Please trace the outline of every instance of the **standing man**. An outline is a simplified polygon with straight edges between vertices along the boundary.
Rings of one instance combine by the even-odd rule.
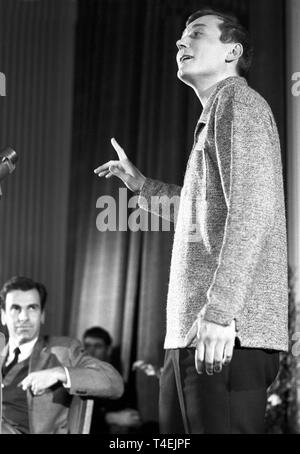
[[[279,365],[279,351],[286,351],[288,347],[288,298],[285,215],[280,146],[275,120],[268,104],[259,94],[249,87],[245,78],[251,64],[252,51],[247,32],[234,16],[205,8],[191,15],[181,37],[177,42],[178,78],[193,88],[203,107],[195,132],[195,139],[187,167],[182,188],[146,178],[131,164],[125,153],[113,138],[112,144],[118,153],[119,161],[110,161],[94,171],[100,176],[118,175],[131,190],[140,192],[139,203],[142,208],[149,209],[152,196],[181,195],[173,246],[167,306],[167,331],[165,341],[166,354],[160,389],[160,423],[162,433],[263,433],[267,389],[276,377]],[[190,230],[193,224],[196,228],[196,235]]]
[[[9,340],[0,357],[0,364],[3,376],[3,407],[2,434],[63,434],[72,433],[72,423],[69,419],[69,412],[72,396],[93,396],[119,399],[124,389],[122,377],[109,363],[92,358],[85,352],[79,341],[66,337],[40,336],[40,330],[45,318],[45,306],[47,294],[45,286],[26,277],[16,276],[6,282],[0,292],[1,310],[1,322],[8,328]]]

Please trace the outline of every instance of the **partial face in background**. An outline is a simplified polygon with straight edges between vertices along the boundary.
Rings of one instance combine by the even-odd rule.
[[[84,343],[84,347],[88,354],[93,357],[102,361],[109,361],[110,353],[111,349],[107,345],[103,339],[94,337],[88,337],[90,336],[86,337],[85,336],[83,343]]]
[[[20,345],[30,341],[37,337],[40,332],[40,326],[44,323],[45,315],[41,309],[41,305],[39,292],[35,289],[26,291],[18,290],[11,291],[6,295],[5,308],[1,310],[1,318],[2,324],[7,326],[9,337],[14,339],[15,342]]]
[[[226,60],[228,55],[234,47],[236,43],[224,43],[220,41],[221,31],[219,26],[223,21],[217,17],[212,15],[210,16],[204,16],[197,19],[190,23],[184,31],[181,38],[176,44],[178,48],[177,58],[178,70],[178,78],[189,85],[193,86],[197,86],[197,81],[204,77],[217,76],[224,74],[228,70]]]

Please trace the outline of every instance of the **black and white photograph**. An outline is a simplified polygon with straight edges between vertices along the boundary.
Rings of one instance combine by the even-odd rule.
[[[201,435],[300,435],[300,0],[0,0],[0,434],[72,434],[88,435],[110,449],[185,451],[202,445]]]

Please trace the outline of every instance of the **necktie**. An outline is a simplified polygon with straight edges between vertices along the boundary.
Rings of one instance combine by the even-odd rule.
[[[20,354],[20,350],[17,346],[14,350],[14,357],[12,361],[6,366],[3,369],[3,377],[6,376],[9,371],[17,364],[19,355]]]

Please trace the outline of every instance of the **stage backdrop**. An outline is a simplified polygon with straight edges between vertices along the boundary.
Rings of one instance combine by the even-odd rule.
[[[0,71],[6,75],[6,97],[0,97],[0,150],[10,145],[17,151],[19,158],[16,171],[3,182],[3,196],[0,202],[0,286],[10,277],[17,274],[31,277],[45,283],[49,292],[47,323],[46,330],[58,334],[63,333],[63,322],[65,297],[68,200],[70,167],[72,104],[73,98],[73,73],[76,3],[72,0],[31,1],[19,0],[0,0]]]

